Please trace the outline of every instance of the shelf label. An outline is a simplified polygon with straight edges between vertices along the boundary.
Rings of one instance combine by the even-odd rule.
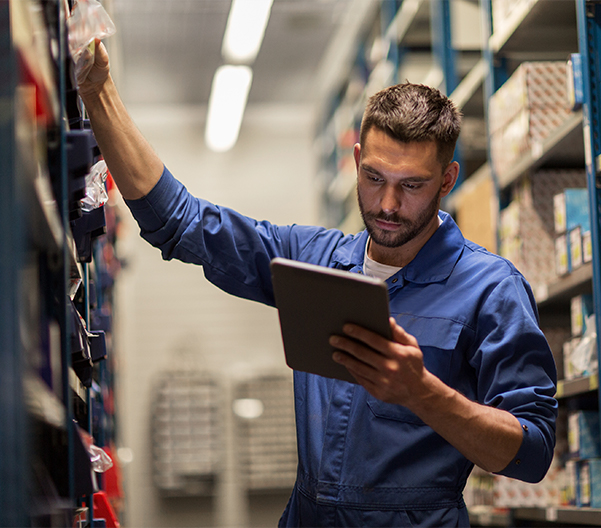
[[[558,515],[557,508],[553,507],[549,507],[546,509],[545,516],[546,520],[550,522],[554,522],[558,520]]]
[[[592,167],[593,163],[591,142],[590,125],[586,121],[583,127],[584,142],[585,162],[587,166],[592,168],[596,175],[596,167]]]

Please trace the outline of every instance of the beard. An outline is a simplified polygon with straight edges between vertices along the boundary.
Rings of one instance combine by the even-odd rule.
[[[382,212],[376,213],[366,211],[359,190],[357,190],[358,202],[361,215],[369,235],[374,242],[382,247],[393,248],[400,247],[411,241],[426,229],[432,220],[438,213],[440,202],[440,190],[437,194],[422,212],[413,220],[401,217],[396,214],[386,214]],[[395,223],[399,227],[394,231],[386,231],[379,228],[376,223],[377,220]]]

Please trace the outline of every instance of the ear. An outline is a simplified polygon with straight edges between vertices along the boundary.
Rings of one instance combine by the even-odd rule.
[[[358,171],[360,163],[361,145],[358,143],[354,145],[354,149],[353,152],[357,171]]]
[[[459,173],[459,162],[453,162],[449,164],[445,170],[443,177],[443,184],[441,190],[441,197],[444,197],[448,195],[456,184]]]

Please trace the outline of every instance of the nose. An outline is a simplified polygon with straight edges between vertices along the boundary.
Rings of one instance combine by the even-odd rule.
[[[399,197],[394,187],[390,186],[384,186],[383,193],[381,201],[381,208],[384,213],[388,214],[392,214],[396,213],[399,209],[401,204],[400,203]]]

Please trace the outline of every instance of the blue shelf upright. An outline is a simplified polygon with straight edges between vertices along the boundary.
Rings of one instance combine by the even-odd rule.
[[[24,412],[22,378],[23,368],[20,347],[19,317],[20,309],[19,273],[23,250],[21,193],[18,180],[14,176],[17,163],[17,147],[15,137],[15,94],[17,83],[16,57],[12,44],[12,35],[10,23],[10,2],[2,0],[0,4],[0,69],[3,73],[0,77],[0,282],[0,527],[23,527],[27,518],[27,506],[25,502],[28,464],[27,449],[23,441],[27,425]]]
[[[583,128],[586,172],[590,199],[591,233],[593,257],[593,272],[592,283],[597,334],[601,336],[601,268],[599,264],[601,257],[601,169],[600,165],[601,159],[601,4],[584,0],[576,0],[579,43],[583,84]],[[597,338],[597,356],[601,359],[601,343]],[[601,404],[601,390],[599,396]]]

